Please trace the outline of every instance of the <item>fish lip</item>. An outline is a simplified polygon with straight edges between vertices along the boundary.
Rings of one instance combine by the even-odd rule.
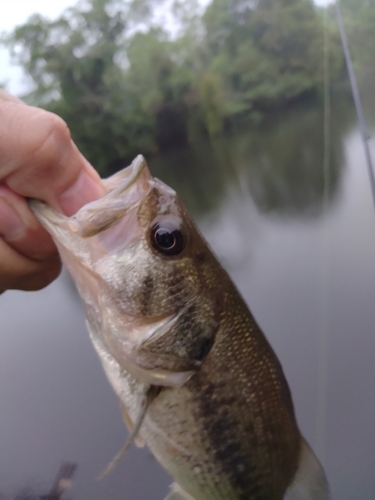
[[[114,198],[121,194],[134,184],[139,178],[144,169],[148,167],[145,159],[143,155],[139,154],[132,162],[129,166],[116,174],[115,174],[109,178],[104,180],[103,183],[109,190],[107,194],[103,198],[109,197]],[[115,179],[121,179],[121,182],[120,186],[111,189],[111,185],[117,180]],[[127,182],[123,183],[124,175],[126,173],[125,181],[128,176]],[[130,173],[127,175],[128,171]]]
[[[64,215],[48,205],[44,202],[40,200],[30,198],[28,200],[28,204],[34,214],[40,222],[44,225],[46,225],[46,222],[53,224],[60,225],[64,222],[70,219],[70,217]]]
[[[73,233],[77,233],[84,238],[92,235],[93,229],[85,229],[88,224],[86,219],[91,210],[97,213],[97,206],[108,201],[113,203],[118,198],[137,182],[147,165],[146,161],[143,155],[138,155],[128,167],[108,178],[103,180],[103,185],[109,191],[102,197],[86,204],[77,211],[77,213],[69,217],[51,207],[41,200],[33,199],[28,200],[29,206],[40,222],[53,232],[53,225],[61,226],[62,224]],[[134,207],[138,203],[132,203],[125,207],[124,202],[122,208],[123,213]]]

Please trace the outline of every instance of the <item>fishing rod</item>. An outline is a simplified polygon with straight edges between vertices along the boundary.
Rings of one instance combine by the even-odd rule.
[[[328,353],[328,284],[327,280],[328,272],[328,259],[327,248],[323,248],[323,260],[322,264],[324,284],[321,296],[321,321],[318,342],[319,355],[318,384],[316,414],[316,444],[320,457],[324,458],[325,446],[326,397],[327,387]],[[360,129],[360,133],[363,143],[370,182],[373,205],[375,210],[375,178],[368,140],[370,138],[366,127],[362,105],[347,38],[340,7],[340,0],[335,0],[336,14],[344,53]],[[323,208],[327,209],[328,203],[330,176],[330,115],[331,111],[330,98],[330,66],[328,24],[328,5],[326,5],[324,15],[324,158],[323,165],[324,179]]]
[[[340,0],[336,0],[335,4],[337,21],[339,26],[342,44],[343,48],[353,96],[359,124],[360,132],[364,148],[370,183],[374,208],[375,208],[375,177],[368,141],[370,137],[367,130],[364,117],[363,109],[360,96],[356,77],[350,52],[349,45],[343,20],[340,7]]]

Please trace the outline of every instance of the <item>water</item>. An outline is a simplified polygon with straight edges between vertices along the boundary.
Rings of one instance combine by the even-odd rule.
[[[152,171],[179,191],[212,246],[240,289],[281,360],[291,387],[301,429],[322,460],[331,484],[334,500],[375,500],[375,393],[374,389],[375,369],[375,218],[361,143],[349,100],[340,100],[333,108],[331,165],[328,178],[323,176],[322,110],[318,104],[301,106],[271,120],[256,132],[245,128],[224,139],[208,142],[196,140],[192,149],[179,151],[151,162]],[[123,445],[126,435],[118,405],[88,338],[79,299],[67,277],[63,276],[45,290],[36,293],[6,292],[0,299],[1,334],[0,345],[0,491],[6,498],[26,487],[41,494],[48,491],[62,461],[77,462],[78,467],[70,497],[75,500],[163,500],[171,481],[147,451],[133,448],[113,474],[99,483],[94,480],[96,476]],[[375,114],[375,103],[370,98],[365,103],[370,124]],[[375,142],[372,138],[370,145],[375,159]],[[329,196],[324,202],[324,185]]]

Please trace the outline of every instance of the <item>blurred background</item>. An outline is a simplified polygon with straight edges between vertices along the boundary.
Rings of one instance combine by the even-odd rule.
[[[1,7],[0,85],[31,103],[59,113],[67,122],[77,145],[104,177],[127,165],[140,152],[148,158],[152,173],[177,190],[226,269],[230,273],[281,360],[293,393],[300,428],[324,464],[335,500],[375,500],[375,306],[375,218],[366,166],[333,5],[305,0],[88,0],[77,3],[71,0],[14,0]],[[163,500],[171,480],[145,449],[133,448],[112,475],[99,482],[94,479],[123,445],[127,435],[117,403],[87,336],[81,303],[68,276],[64,274],[43,292],[6,292],[0,299],[0,500],[31,500],[65,498],[76,500]],[[369,130],[369,146],[375,159],[375,0],[341,0],[341,6]],[[72,486],[67,493],[58,493],[57,482],[67,469]]]

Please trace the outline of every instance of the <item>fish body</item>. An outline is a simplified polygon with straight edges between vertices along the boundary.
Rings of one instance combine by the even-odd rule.
[[[143,158],[139,156],[128,168],[103,181],[108,193],[103,198],[84,207],[73,217],[65,217],[38,201],[31,201],[32,208],[56,242],[63,261],[72,275],[85,305],[91,338],[108,378],[120,401],[126,425],[135,432],[137,444],[146,443],[156,458],[176,482],[167,500],[325,500],[330,497],[323,469],[298,430],[289,388],[280,363],[238,291],[209,248],[174,191],[159,180],[152,177]]]

